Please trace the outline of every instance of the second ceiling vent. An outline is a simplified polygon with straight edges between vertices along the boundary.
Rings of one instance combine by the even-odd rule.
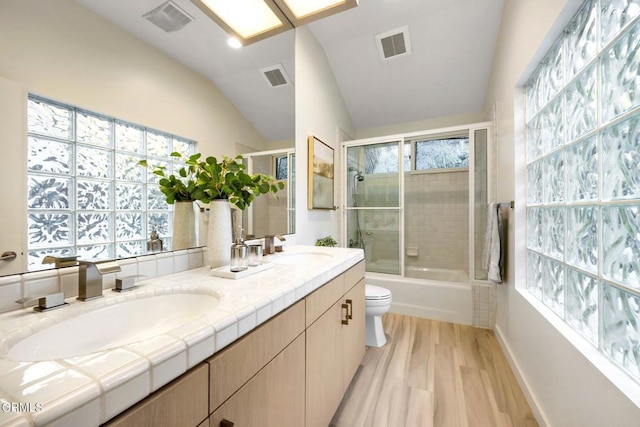
[[[408,26],[403,26],[403,27],[375,35],[376,40],[380,57],[384,61],[389,59],[408,55],[412,53],[411,49],[411,45],[409,37]]]
[[[289,84],[289,79],[282,65],[281,64],[277,64],[272,66],[263,68],[259,70],[263,75],[270,85],[272,87],[284,86]]]
[[[142,16],[166,32],[172,32],[180,30],[194,19],[181,8],[172,1],[168,1]]]

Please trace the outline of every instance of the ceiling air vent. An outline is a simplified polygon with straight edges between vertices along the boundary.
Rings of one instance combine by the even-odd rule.
[[[271,87],[275,87],[287,85],[289,84],[289,79],[284,69],[281,64],[277,64],[269,67],[261,68],[260,71],[269,83]]]
[[[375,36],[377,43],[380,57],[383,61],[390,59],[411,54],[411,46],[409,37],[408,26],[403,27],[378,34]]]
[[[173,32],[181,29],[194,19],[181,8],[172,1],[168,1],[142,16],[166,32]]]

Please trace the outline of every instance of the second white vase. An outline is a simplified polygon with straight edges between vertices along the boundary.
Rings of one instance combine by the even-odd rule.
[[[224,199],[220,200],[213,200],[210,204],[207,238],[207,252],[208,264],[213,268],[228,265],[230,260],[230,249],[232,242],[232,232],[231,207],[228,200]]]

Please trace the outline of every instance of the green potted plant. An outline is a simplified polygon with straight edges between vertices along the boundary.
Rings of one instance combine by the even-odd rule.
[[[315,244],[315,246],[334,247],[337,245],[337,241],[332,237],[331,236],[327,236],[325,237],[317,240]]]
[[[173,152],[170,156],[180,158],[186,163],[178,172],[178,176],[173,174],[167,175],[165,166],[158,166],[151,169],[154,174],[160,176],[159,185],[169,204],[182,201],[200,201],[206,204],[214,200],[227,200],[242,211],[247,208],[257,196],[269,193],[275,194],[284,188],[284,183],[276,180],[273,176],[261,174],[249,174],[245,172],[246,167],[242,162],[242,155],[231,158],[224,156],[220,161],[215,157],[207,157],[204,161],[200,161],[201,153],[194,154],[188,158],[177,152]],[[142,166],[149,167],[147,160],[142,160],[138,163]]]
[[[275,194],[284,187],[284,183],[276,181],[274,177],[262,174],[249,174],[245,172],[246,167],[242,162],[242,155],[231,158],[223,156],[221,160],[211,156],[203,160],[200,153],[186,157],[177,152],[173,152],[170,156],[182,159],[186,165],[179,169],[178,174],[166,175],[166,167],[162,166],[151,168],[152,172],[160,177],[159,185],[169,204],[185,201],[189,202],[198,201],[210,205],[207,241],[209,260],[212,267],[223,265],[228,262],[229,254],[228,249],[231,243],[231,212],[229,208],[230,204],[241,210],[245,209],[259,196],[265,194]],[[147,161],[143,160],[138,163],[149,168]]]

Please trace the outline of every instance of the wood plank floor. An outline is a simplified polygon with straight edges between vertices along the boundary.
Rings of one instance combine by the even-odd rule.
[[[455,427],[532,427],[538,425],[495,337],[491,330],[388,313],[382,318],[389,343],[384,348],[368,348],[362,363],[331,423],[331,427],[414,427],[418,426]]]

